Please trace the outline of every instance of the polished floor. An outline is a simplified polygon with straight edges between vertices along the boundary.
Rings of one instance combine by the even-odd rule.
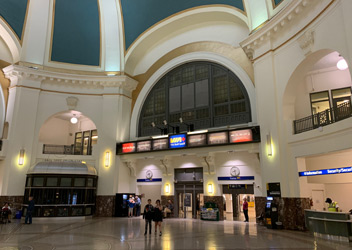
[[[163,236],[153,234],[144,236],[144,221],[140,218],[95,218],[84,221],[52,221],[34,220],[32,225],[25,225],[15,220],[10,224],[0,226],[0,250],[55,250],[81,250],[136,249],[207,249],[211,250],[224,249],[288,249],[292,250],[299,249],[337,249],[341,250],[352,249],[352,243],[331,241],[315,238],[307,232],[301,232],[281,230],[271,230],[252,222],[248,223],[232,221],[212,222],[189,219],[166,219],[163,223]]]

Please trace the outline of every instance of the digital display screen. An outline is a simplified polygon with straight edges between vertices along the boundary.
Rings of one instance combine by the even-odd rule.
[[[160,150],[167,149],[168,147],[168,140],[166,137],[165,139],[161,139],[153,140],[153,150]]]
[[[206,145],[206,134],[199,134],[197,135],[189,135],[188,138],[188,147],[202,146]]]
[[[139,141],[141,142],[137,142],[137,152],[151,151],[151,141]]]
[[[209,145],[220,144],[224,144],[228,143],[228,133],[226,132],[220,132],[216,133],[212,133],[208,134],[208,143]]]
[[[267,202],[266,204],[266,208],[271,208],[271,202]]]
[[[186,147],[186,134],[181,134],[177,135],[173,135],[169,136],[169,147],[172,148],[182,148]]]
[[[246,129],[244,130],[239,130],[231,131],[229,132],[230,138],[230,143],[248,142],[249,142],[253,140],[252,131],[251,129]]]
[[[135,152],[136,148],[135,143],[125,143],[123,144],[122,145],[122,153],[128,153]]]

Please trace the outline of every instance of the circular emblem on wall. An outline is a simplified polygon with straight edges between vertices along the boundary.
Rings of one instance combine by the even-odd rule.
[[[238,167],[234,166],[232,168],[231,166],[230,172],[231,176],[239,176],[240,174],[240,169]]]
[[[146,173],[146,178],[148,179],[152,179],[153,175],[153,172],[151,170],[147,170]]]

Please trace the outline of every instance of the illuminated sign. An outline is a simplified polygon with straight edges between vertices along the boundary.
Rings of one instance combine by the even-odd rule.
[[[141,142],[137,142],[137,152],[151,151],[151,141],[139,141]]]
[[[122,145],[122,153],[128,153],[135,152],[136,148],[135,143],[125,143],[123,144]]]
[[[250,129],[246,129],[244,130],[240,130],[230,131],[229,136],[230,134],[230,143],[248,142],[253,140],[252,134],[252,130]]]
[[[169,147],[172,148],[181,148],[186,147],[186,134],[181,134],[177,135],[171,135],[169,138]]]
[[[190,147],[201,146],[206,145],[206,134],[200,134],[196,135],[188,135],[188,142],[187,146]]]
[[[230,177],[218,177],[219,182],[220,181],[235,180],[253,180],[256,178],[253,176],[234,176]]]
[[[154,178],[152,179],[137,179],[137,182],[162,182],[162,178]]]
[[[226,132],[220,132],[216,133],[212,133],[208,134],[208,143],[209,145],[218,144],[224,144],[228,143],[228,133]]]
[[[166,138],[167,139],[163,139],[153,140],[153,150],[160,150],[167,149],[168,147],[168,139]]]
[[[341,168],[327,169],[317,170],[309,171],[299,172],[299,176],[301,177],[308,176],[327,175],[332,174],[337,174],[352,173],[352,167],[344,167],[346,168]]]

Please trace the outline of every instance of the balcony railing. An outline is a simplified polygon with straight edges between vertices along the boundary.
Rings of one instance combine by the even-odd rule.
[[[58,145],[44,144],[43,147],[43,154],[58,154],[73,155],[74,153],[74,146],[72,145]]]
[[[315,129],[324,126],[334,123],[347,118],[352,117],[352,111],[351,104],[350,102],[346,102],[337,106],[315,114],[298,120],[293,121],[294,130],[294,134],[297,134]]]

